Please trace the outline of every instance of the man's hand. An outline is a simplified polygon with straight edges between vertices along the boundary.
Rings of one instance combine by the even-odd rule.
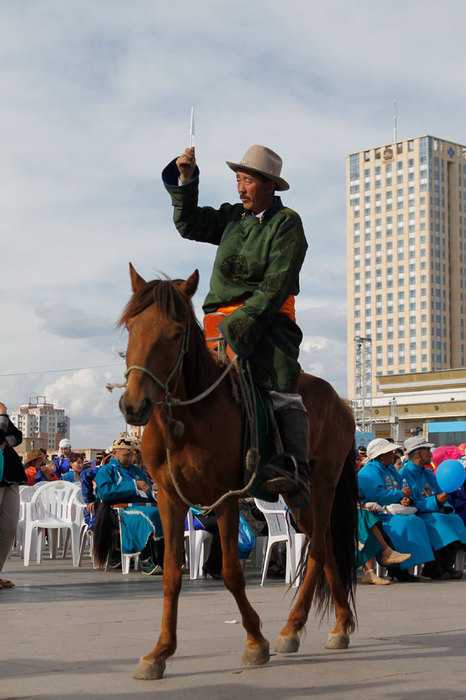
[[[400,503],[401,503],[402,506],[410,506],[411,502],[410,498],[406,497],[405,497],[403,498],[402,498]]]
[[[136,483],[137,488],[142,491],[146,493],[150,490],[150,487],[148,483],[142,480],[137,480]]]
[[[402,494],[403,492],[404,496],[409,497],[407,498],[411,497],[412,493],[410,488],[408,487],[403,487],[402,490]]]
[[[439,504],[444,504],[448,499],[448,494],[444,492],[436,495],[436,499]]]
[[[89,513],[92,514],[95,512],[95,502],[91,502],[87,504],[86,503],[86,508]]]
[[[8,413],[7,408],[4,403],[0,402],[0,415],[2,414],[6,414]]]
[[[194,171],[196,167],[195,152],[195,147],[189,147],[177,158],[176,163],[179,173],[179,177],[182,184],[187,184],[193,177]]]

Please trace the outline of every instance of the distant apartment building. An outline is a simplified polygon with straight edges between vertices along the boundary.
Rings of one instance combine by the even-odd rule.
[[[358,393],[358,354],[355,349],[355,338],[369,339],[365,346],[369,356],[371,372],[366,375],[368,393],[377,394],[378,376],[436,371],[465,366],[466,222],[466,147],[440,138],[423,136],[352,153],[347,160],[347,198],[348,396],[354,400]]]
[[[51,403],[48,403],[44,396],[37,396],[29,399],[28,404],[23,405],[11,414],[11,421],[23,432],[23,438],[34,441],[34,444],[42,446],[49,451],[53,451],[58,450],[58,446],[61,439],[70,437],[70,419],[65,413],[65,409],[57,408]]]

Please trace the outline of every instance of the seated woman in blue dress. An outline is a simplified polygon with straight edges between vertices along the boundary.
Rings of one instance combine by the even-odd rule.
[[[411,492],[408,486],[403,486],[399,473],[394,466],[396,445],[382,438],[376,438],[370,442],[367,448],[368,461],[357,474],[361,501],[377,503],[383,507],[394,505],[408,507],[411,503]],[[409,582],[419,580],[406,570],[411,567],[435,560],[425,523],[414,514],[393,514],[386,511],[378,514],[380,526],[393,547],[400,552],[410,553],[411,557],[406,561],[400,564],[389,568],[390,576],[398,581]]]
[[[454,509],[448,499],[448,494],[441,491],[431,467],[432,461],[432,454],[431,449],[434,445],[427,442],[423,437],[418,436],[407,439],[404,444],[408,456],[408,460],[399,473],[401,479],[411,491],[411,497],[413,504],[417,509],[417,515],[425,524],[431,545],[435,555],[435,561],[424,566],[423,574],[434,579],[462,578],[463,573],[454,569],[456,554],[459,548],[466,543],[466,528],[460,516],[454,513]]]
[[[392,549],[383,536],[380,526],[379,514],[384,510],[378,503],[365,503],[358,506],[358,536],[357,559],[357,568],[362,567],[363,575],[360,582],[364,584],[379,585],[388,585],[392,582],[386,578],[379,577],[376,572],[376,558],[380,564],[387,568],[401,564],[411,558],[410,553],[401,553]]]
[[[114,458],[104,465],[98,468],[95,475],[95,494],[98,504],[94,528],[94,555],[97,563],[104,565],[111,549],[117,517],[113,506],[120,505],[119,515],[122,553],[129,554],[141,552],[142,569],[145,574],[160,573],[163,559],[163,535],[160,517],[153,494],[153,483],[143,468],[131,464],[131,454],[134,447],[134,440],[126,436],[120,436],[112,445]]]

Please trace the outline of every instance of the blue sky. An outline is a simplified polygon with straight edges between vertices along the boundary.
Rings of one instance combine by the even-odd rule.
[[[46,369],[110,365],[104,368],[65,373],[0,376],[0,398],[12,408],[39,392],[71,411],[73,443],[77,446],[105,446],[122,427],[115,400],[103,390],[106,379],[120,379],[122,366],[117,354],[127,344],[123,333],[114,330],[114,322],[129,295],[127,264],[130,259],[147,279],[161,272],[181,278],[199,266],[202,276],[199,305],[206,290],[214,249],[180,240],[172,224],[169,201],[160,181],[161,168],[185,147],[190,106],[196,104],[196,142],[201,175],[201,202],[215,205],[236,199],[233,176],[224,161],[239,158],[251,143],[263,143],[277,150],[284,159],[284,175],[292,185],[284,200],[302,215],[310,247],[303,274],[298,318],[304,332],[302,366],[329,379],[344,394],[345,384],[345,217],[344,158],[350,152],[392,140],[392,99],[398,98],[401,138],[428,133],[466,143],[464,3],[407,2],[383,6],[368,2],[222,2],[161,2],[114,0],[79,0],[30,2],[13,0],[0,5],[0,154],[0,236],[2,241],[0,313],[4,322],[0,350],[0,374]]]

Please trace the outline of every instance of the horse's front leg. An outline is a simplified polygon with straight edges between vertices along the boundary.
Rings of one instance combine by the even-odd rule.
[[[182,574],[182,565],[184,561],[184,520],[187,509],[178,499],[174,500],[168,497],[166,493],[159,491],[158,501],[164,536],[163,597],[163,607],[161,629],[160,635],[156,645],[151,651],[140,659],[134,678],[145,680],[161,679],[165,670],[166,659],[175,653],[177,642],[176,630],[177,626],[178,599],[181,588]]]
[[[268,662],[270,657],[269,650],[269,643],[260,632],[261,623],[258,615],[251,605],[246,595],[245,588],[245,582],[238,555],[238,535],[239,515],[237,502],[231,502],[224,505],[218,519],[222,550],[222,573],[225,585],[235,598],[242,617],[242,622],[247,634],[245,648],[242,659],[243,663],[250,666],[262,665]]]

